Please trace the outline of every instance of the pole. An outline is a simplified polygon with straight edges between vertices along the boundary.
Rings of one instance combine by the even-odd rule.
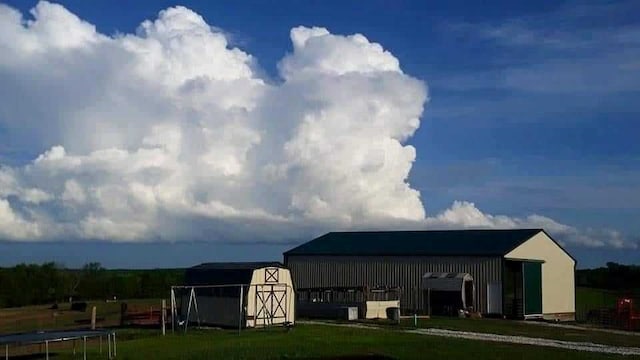
[[[193,288],[192,288],[190,292],[188,306],[184,327],[184,331],[186,334],[188,322],[190,321],[190,315],[192,302],[192,298],[194,293]]]
[[[117,351],[116,338],[116,334],[114,331],[113,335],[113,339],[114,351],[113,353],[114,357],[117,357]]]
[[[108,338],[108,358],[111,359],[112,359],[111,342],[111,334],[109,333],[107,334]]]
[[[200,317],[199,312],[198,306],[196,292],[195,294],[195,290],[192,286],[193,297],[194,303],[194,308],[196,312],[198,327],[202,326],[201,325]]]
[[[419,295],[418,290],[419,292],[418,287],[414,287],[414,294],[413,298],[414,304],[414,314],[417,313],[418,309]]]
[[[171,287],[170,295],[171,307],[171,320],[172,328],[171,326],[172,333],[175,332],[176,312],[176,308],[175,291],[174,287]]]
[[[161,312],[161,321],[162,335],[165,336],[166,334],[166,323],[165,325],[166,319],[166,300],[164,299],[162,299]]]
[[[45,348],[46,356],[46,360],[49,360],[49,342],[47,341],[45,341]]]
[[[83,359],[85,360],[87,359],[86,350],[86,337],[87,336],[83,337]]]
[[[92,307],[91,320],[91,330],[95,330],[96,326],[96,306],[94,306]]]
[[[238,330],[238,334],[240,334],[242,325],[243,317],[243,305],[244,291],[243,286],[240,286],[239,308],[239,315]]]
[[[8,360],[9,358],[9,349],[8,351],[9,346],[8,343],[5,347],[5,360]]]

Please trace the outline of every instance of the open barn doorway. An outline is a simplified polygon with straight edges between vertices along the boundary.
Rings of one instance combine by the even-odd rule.
[[[507,260],[504,266],[504,315],[510,318],[522,319],[542,317],[542,262],[536,261],[523,261]]]
[[[465,313],[473,312],[474,296],[474,281],[472,276],[467,273],[452,273],[428,272],[423,275],[422,280],[422,287],[424,294],[424,298],[426,302],[425,307],[429,315],[440,315],[453,316],[458,315],[461,310]]]

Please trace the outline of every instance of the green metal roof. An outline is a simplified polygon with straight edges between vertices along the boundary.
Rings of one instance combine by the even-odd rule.
[[[508,230],[448,230],[426,231],[391,231],[369,232],[331,232],[301,245],[284,253],[284,255],[344,255],[361,256],[384,255],[425,255],[448,256],[503,256],[543,230],[539,229],[510,229]]]

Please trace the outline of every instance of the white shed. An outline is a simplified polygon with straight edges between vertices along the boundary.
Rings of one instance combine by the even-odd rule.
[[[269,262],[243,263],[206,263],[187,269],[185,276],[185,285],[172,287],[172,311],[179,326],[186,327],[188,323],[204,325],[227,327],[256,327],[291,324],[295,322],[295,294],[290,273],[282,264]]]

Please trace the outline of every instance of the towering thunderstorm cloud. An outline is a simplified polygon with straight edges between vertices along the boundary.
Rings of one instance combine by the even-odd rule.
[[[583,232],[536,214],[522,219],[483,214],[470,202],[455,202],[451,208],[433,217],[427,217],[419,193],[407,181],[417,150],[406,143],[419,126],[428,95],[425,83],[402,72],[398,58],[361,34],[345,36],[331,34],[326,28],[295,27],[290,32],[293,49],[278,63],[279,79],[266,79],[251,55],[230,45],[224,32],[207,24],[201,16],[182,6],[162,10],[155,21],[145,20],[134,34],[105,35],[58,4],[39,2],[28,19],[8,6],[0,5],[0,131],[4,132],[0,153],[10,148],[34,153],[34,158],[22,164],[0,166],[0,240],[43,240],[90,239],[120,241],[188,240],[263,241],[310,236],[326,230],[361,228],[498,227],[541,226],[571,242],[593,245],[631,246],[616,234],[596,240]]]

